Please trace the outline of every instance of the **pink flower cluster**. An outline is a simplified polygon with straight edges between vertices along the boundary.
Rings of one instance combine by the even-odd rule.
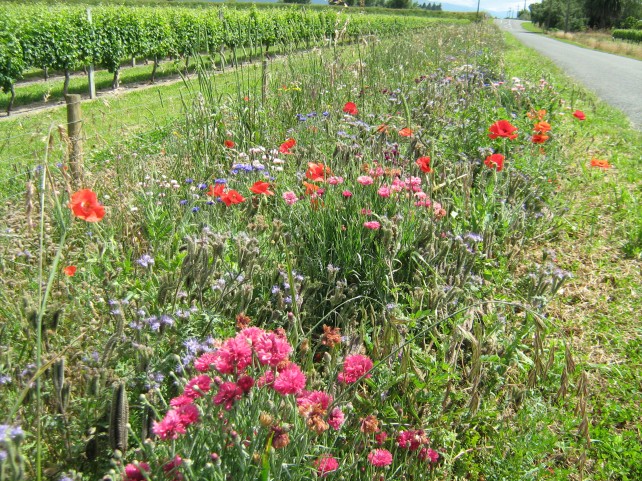
[[[407,431],[401,431],[397,437],[397,445],[401,448],[416,452],[418,451],[417,455],[420,460],[429,462],[430,463],[436,463],[439,458],[439,454],[428,446],[430,441],[423,430],[409,430]]]
[[[338,380],[343,383],[350,384],[354,383],[363,377],[367,378],[371,377],[370,371],[373,367],[373,362],[369,357],[357,354],[348,356],[344,359],[343,371],[338,374]]]

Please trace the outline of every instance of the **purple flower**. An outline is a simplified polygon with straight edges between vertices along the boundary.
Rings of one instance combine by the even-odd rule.
[[[139,265],[145,268],[149,267],[154,264],[154,259],[148,254],[144,254],[136,261]]]

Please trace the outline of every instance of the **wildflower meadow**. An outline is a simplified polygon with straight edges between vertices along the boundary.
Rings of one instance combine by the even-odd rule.
[[[568,205],[560,193],[568,171],[570,145],[583,138],[595,114],[576,92],[559,88],[549,76],[514,77],[506,73],[504,38],[489,22],[464,24],[441,22],[394,39],[367,35],[354,44],[293,52],[271,69],[267,85],[257,70],[234,68],[234,89],[224,89],[219,79],[203,65],[193,86],[195,94],[172,128],[142,134],[98,153],[87,165],[81,183],[70,175],[67,157],[45,159],[33,172],[27,210],[19,203],[2,205],[5,233],[0,242],[1,261],[0,393],[4,408],[0,430],[0,480],[360,480],[641,479],[640,466],[628,468],[628,477],[601,477],[592,436],[589,379],[578,360],[572,330],[564,328],[551,305],[574,277],[548,242],[559,234]],[[575,160],[597,182],[611,171],[614,163],[602,149]]]

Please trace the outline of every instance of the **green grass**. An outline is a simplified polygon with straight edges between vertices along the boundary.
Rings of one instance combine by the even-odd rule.
[[[574,142],[567,147],[568,166],[562,178],[560,202],[567,205],[569,209],[555,236],[544,245],[558,253],[559,266],[570,270],[576,275],[556,302],[553,309],[562,329],[573,334],[576,355],[589,378],[590,435],[592,442],[587,451],[587,475],[596,480],[630,480],[642,477],[642,448],[640,442],[640,419],[637,411],[642,402],[641,353],[639,349],[642,332],[638,320],[642,307],[642,283],[639,269],[642,220],[640,213],[642,196],[640,165],[642,154],[642,134],[634,130],[620,128],[627,123],[622,113],[600,101],[592,94],[577,87],[551,63],[507,37],[510,44],[508,70],[510,75],[521,76],[540,70],[546,79],[573,101],[570,107],[585,110],[588,119],[577,126]],[[588,166],[593,157],[608,160],[614,165],[611,170],[603,171]],[[554,409],[543,413],[543,424],[553,424],[559,417]],[[568,466],[555,479],[565,479]]]

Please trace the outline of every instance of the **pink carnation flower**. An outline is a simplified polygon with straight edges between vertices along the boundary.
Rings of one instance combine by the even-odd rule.
[[[282,395],[293,394],[298,394],[305,388],[306,378],[298,365],[293,363],[282,371],[279,374],[274,382],[273,389]]]
[[[373,184],[374,181],[372,177],[368,176],[359,176],[356,180],[357,180],[357,182],[364,186],[370,185]]]
[[[331,411],[331,413],[327,420],[328,424],[335,430],[339,430],[345,422],[345,416],[343,412],[340,408],[336,407]]]
[[[344,181],[343,177],[337,176],[332,176],[327,179],[327,183],[331,185],[337,185],[343,183]]]
[[[274,382],[275,378],[275,376],[274,371],[269,370],[271,371],[267,371],[258,379],[257,384],[258,387],[261,388],[265,386],[272,386]]]
[[[432,449],[424,447],[421,450],[418,454],[418,458],[421,460],[427,461],[431,463],[435,463],[437,462],[439,458],[439,454],[435,451]]]
[[[252,377],[248,376],[243,376],[238,379],[237,384],[246,395],[251,389],[254,385],[254,380]]]
[[[184,394],[183,394],[179,396],[171,399],[170,402],[170,406],[175,407],[180,407],[192,403],[194,399]]]
[[[154,421],[152,430],[161,440],[176,439],[182,434],[186,433],[185,426],[177,410],[171,409],[173,410],[168,411],[161,422]]]
[[[364,222],[363,226],[369,229],[374,230],[378,230],[381,226],[381,224],[379,222],[375,221],[366,221],[368,222]]]
[[[308,406],[316,404],[319,404],[324,411],[328,409],[329,405],[333,402],[333,398],[331,395],[321,391],[303,391],[297,398],[297,406]]]
[[[222,374],[230,374],[243,372],[252,362],[252,351],[247,338],[239,334],[236,337],[227,339],[217,352],[217,357],[214,362],[216,369]]]
[[[211,369],[211,367],[215,362],[218,357],[217,353],[213,351],[202,354],[198,359],[195,360],[194,365],[195,369],[200,372],[205,372]]]
[[[140,462],[136,464],[130,463],[125,466],[125,476],[124,481],[142,481],[146,480],[151,473],[151,469],[148,463]]]
[[[276,366],[283,361],[287,360],[292,350],[292,348],[285,338],[278,336],[272,332],[259,336],[254,343],[254,348],[259,362],[263,365]]]
[[[328,454],[324,454],[312,463],[317,469],[317,474],[322,477],[329,473],[337,470],[339,466],[338,461],[332,455]]]
[[[243,391],[236,383],[232,382],[226,382],[220,385],[218,394],[214,398],[213,400],[215,404],[220,405],[222,404],[225,410],[230,410],[236,401],[240,400],[243,395]]]
[[[239,335],[246,338],[251,346],[254,346],[259,337],[267,333],[262,329],[254,326],[245,328],[240,331]]]
[[[187,404],[178,408],[177,411],[180,420],[182,424],[186,427],[197,422],[199,418],[199,413],[198,409],[195,405],[191,404]]]
[[[209,392],[211,384],[211,378],[206,375],[200,375],[190,380],[187,384],[184,390],[184,395],[190,398],[195,399],[202,397],[205,393]]]
[[[399,447],[408,449],[414,451],[420,448],[423,444],[427,444],[429,440],[425,435],[424,430],[410,430],[408,431],[401,431],[397,437],[397,443]]]
[[[379,467],[383,467],[388,466],[392,463],[393,457],[392,459],[392,455],[389,450],[383,449],[373,449],[368,455],[368,461],[374,466]]]
[[[352,192],[348,190],[344,190],[342,193],[343,197],[348,198],[352,197]]]
[[[282,193],[282,197],[288,205],[292,205],[296,203],[299,199],[294,192],[289,191]]]
[[[344,362],[343,371],[338,374],[338,381],[349,384],[354,383],[362,377],[370,378],[372,376],[369,373],[373,366],[372,360],[366,356],[357,354],[355,355],[347,356]]]
[[[386,198],[390,197],[391,192],[390,188],[386,186],[383,186],[379,188],[377,192],[380,197]]]

